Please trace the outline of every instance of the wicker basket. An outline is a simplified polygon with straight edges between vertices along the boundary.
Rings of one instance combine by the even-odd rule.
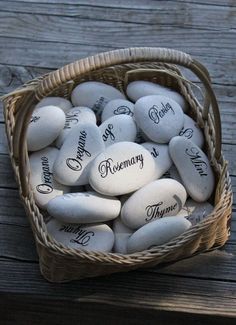
[[[46,279],[52,282],[62,282],[140,268],[153,266],[163,262],[169,262],[222,246],[228,240],[232,203],[232,192],[226,162],[221,153],[221,129],[220,116],[217,102],[211,86],[209,74],[204,66],[186,54],[178,51],[160,48],[128,48],[99,54],[74,62],[60,69],[29,82],[10,94],[4,97],[4,110],[11,160],[19,187],[20,195],[32,227],[39,256],[41,272]],[[207,218],[191,228],[182,235],[168,243],[142,252],[126,255],[110,253],[88,252],[68,248],[57,242],[47,233],[43,213],[36,205],[29,182],[30,174],[27,149],[25,138],[28,122],[36,103],[45,96],[62,96],[69,99],[72,90],[77,84],[89,80],[97,80],[114,86],[123,92],[128,81],[137,79],[148,80],[170,87],[180,92],[189,103],[191,115],[204,130],[207,152],[215,172],[217,183],[214,195],[215,208]],[[204,104],[202,107],[194,96],[189,82],[183,77],[176,65],[184,66],[194,72],[204,86],[205,92]]]

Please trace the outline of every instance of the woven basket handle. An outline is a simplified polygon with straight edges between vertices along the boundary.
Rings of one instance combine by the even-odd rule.
[[[207,119],[210,103],[213,111],[215,128],[215,156],[218,161],[221,157],[221,123],[219,109],[215,95],[211,85],[209,74],[205,67],[197,61],[191,58],[191,56],[183,52],[175,50],[162,48],[131,48],[116,50],[98,54],[87,58],[76,61],[57,70],[50,73],[47,77],[40,81],[33,95],[31,94],[26,98],[22,106],[22,110],[16,121],[14,145],[14,156],[19,162],[19,171],[22,187],[22,194],[26,195],[28,191],[28,182],[25,173],[27,161],[27,152],[24,150],[26,133],[28,122],[31,116],[34,102],[50,94],[57,87],[75,78],[84,74],[98,69],[120,64],[142,62],[155,61],[180,65],[190,69],[198,77],[205,87],[205,98],[204,103],[203,118]]]

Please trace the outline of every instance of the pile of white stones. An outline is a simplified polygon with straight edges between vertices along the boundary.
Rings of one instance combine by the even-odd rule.
[[[214,208],[208,201],[214,189],[214,175],[207,156],[202,150],[204,143],[203,133],[194,120],[186,114],[187,110],[191,111],[183,97],[178,93],[168,88],[146,81],[135,81],[130,83],[126,90],[127,98],[116,88],[100,82],[89,81],[79,84],[72,92],[71,101],[58,97],[47,97],[36,105],[28,127],[27,144],[30,152],[31,184],[37,205],[48,212],[51,217],[47,224],[48,231],[56,240],[69,247],[76,249],[127,254],[145,250],[157,245],[161,245],[180,235],[193,225],[205,218]]]

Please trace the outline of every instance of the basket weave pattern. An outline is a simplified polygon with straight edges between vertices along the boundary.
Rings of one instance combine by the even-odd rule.
[[[46,279],[53,282],[64,282],[81,278],[107,274],[135,269],[141,267],[148,267],[179,259],[222,246],[228,238],[232,205],[232,194],[229,176],[227,170],[227,164],[221,153],[221,128],[218,107],[214,94],[210,85],[210,80],[207,70],[199,63],[186,54],[178,51],[155,48],[132,48],[102,53],[73,63],[42,77],[32,80],[4,98],[4,110],[6,125],[6,130],[12,163],[22,200],[32,228],[39,257],[41,272]],[[29,182],[30,172],[25,138],[28,122],[35,105],[39,100],[47,96],[61,96],[70,99],[71,92],[76,85],[82,82],[90,80],[100,81],[114,86],[124,93],[127,82],[140,79],[147,80],[167,86],[180,92],[184,97],[191,107],[190,114],[204,131],[206,142],[206,150],[216,175],[217,185],[214,198],[215,207],[212,213],[205,219],[191,228],[182,235],[168,243],[145,251],[127,255],[97,252],[89,252],[68,248],[57,242],[48,234],[43,213],[36,205]],[[193,94],[189,83],[181,77],[181,73],[176,64],[189,68],[196,74],[203,83],[206,90],[203,108]]]

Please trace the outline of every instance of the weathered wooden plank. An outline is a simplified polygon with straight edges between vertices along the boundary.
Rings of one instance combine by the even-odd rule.
[[[1,57],[0,62],[1,64],[42,67],[52,69],[56,69],[74,61],[97,53],[119,48],[134,46],[144,46],[145,44],[141,41],[131,41],[127,45],[117,42],[115,47],[110,45],[96,45],[92,43],[71,44],[67,46],[63,43],[57,42],[33,41],[30,39],[23,39],[0,37],[0,43],[5,45],[1,47]],[[210,72],[214,82],[230,85],[236,84],[235,77],[235,56],[224,57],[223,55],[219,56],[217,48],[214,50],[214,54],[210,55],[209,51],[202,48],[200,52],[199,49],[200,45],[196,46],[192,44],[183,43],[182,35],[176,36],[177,40],[175,45],[173,42],[173,37],[172,33],[163,37],[157,33],[159,39],[148,43],[147,46],[154,45],[161,47],[167,47],[186,51],[206,65]],[[189,43],[192,37],[188,35]],[[199,39],[206,37],[199,35]],[[221,42],[219,37],[217,43]],[[149,37],[144,35],[143,38],[147,38]]]
[[[19,220],[17,224],[20,225],[24,225],[24,223],[22,223],[22,219],[26,219],[26,217],[25,212],[19,197],[18,190],[14,189],[0,188],[0,204],[1,208],[0,221],[2,223],[11,224],[11,220],[14,220],[15,223],[17,219],[18,220]]]
[[[158,44],[162,43],[162,46],[168,46],[170,43],[173,48],[179,49],[180,44],[185,44],[185,49],[191,49],[194,54],[211,56],[220,58],[223,57],[234,58],[234,42],[235,36],[233,32],[225,31],[221,29],[220,31],[177,27],[172,25],[162,25],[157,22],[153,25],[145,25],[133,23],[99,20],[100,21],[61,16],[60,19],[54,16],[37,15],[16,13],[12,12],[0,12],[0,37],[18,38],[33,41],[62,42],[69,44],[87,45],[117,47],[118,43],[119,47],[140,46],[148,46],[151,44]],[[47,27],[47,32],[45,32],[45,23]],[[209,39],[212,45],[209,48]],[[99,30],[100,38],[97,37]],[[232,14],[232,24],[234,16]],[[63,34],[61,31],[63,25]],[[115,33],[116,37],[112,37]]]
[[[9,156],[7,155],[0,154],[0,189],[1,187],[8,188],[16,188],[16,183],[14,179],[14,175],[10,160]]]
[[[236,281],[236,273],[235,275],[236,262],[235,245],[226,244],[223,248],[182,260],[167,266],[161,266],[148,269],[150,271],[158,274],[175,275],[208,279],[213,279],[217,280],[221,279],[233,281]]]
[[[25,227],[21,226],[11,225],[12,226],[0,224],[0,232],[1,240],[0,253],[0,257],[11,258],[19,260],[28,261],[38,261],[38,258],[35,246],[35,244],[32,232],[29,226],[26,225]]]
[[[1,260],[0,275],[0,283],[1,293],[13,294],[46,295],[48,299],[56,297],[60,300],[76,299],[76,303],[102,303],[110,305],[132,307],[156,310],[177,311],[186,311],[186,304],[189,313],[216,315],[235,316],[236,312],[235,308],[236,300],[234,293],[236,289],[236,283],[233,282],[185,278],[173,276],[159,275],[153,281],[153,274],[143,271],[139,271],[122,274],[118,274],[92,279],[86,279],[69,284],[51,284],[46,282],[39,275],[39,270],[37,264],[26,263],[7,260]]]
[[[80,18],[88,20],[99,20],[114,21],[152,25],[157,24],[166,26],[170,25],[187,28],[213,29],[217,30],[230,29],[234,29],[233,19],[236,9],[235,7],[223,6],[213,6],[191,2],[186,2],[181,5],[180,3],[171,1],[161,1],[157,2],[153,1],[148,1],[144,5],[137,1],[128,1],[122,5],[119,1],[119,7],[115,6],[111,1],[101,5],[100,1],[92,4],[79,1],[73,4],[63,3],[43,3],[39,1],[34,3],[21,1],[1,1],[2,12],[32,13],[37,14],[61,16],[66,16]],[[220,23],[224,20],[224,27]],[[168,21],[165,19],[168,14]],[[231,19],[228,18],[231,13]]]
[[[99,2],[96,0],[67,0],[66,4],[73,5],[79,4],[81,6],[88,6],[86,5],[98,7],[121,8],[137,8],[137,6],[140,10],[149,9],[155,9],[157,6],[157,0],[149,0],[142,3],[138,0],[119,0],[119,5],[115,2],[108,0],[100,0]],[[206,6],[206,7],[210,6],[214,6],[227,7],[232,8],[236,6],[234,1],[230,0],[225,0],[223,4],[221,0],[199,0],[195,1],[189,0],[178,0],[178,2],[184,4],[182,5],[186,5],[189,3],[201,4]],[[41,0],[40,3],[45,4],[43,3],[58,4],[65,4],[65,2],[65,0],[50,0],[50,2],[47,0]],[[8,0],[11,2],[22,2],[22,0]],[[29,0],[33,3],[38,3],[40,0]],[[173,4],[177,1],[173,0],[171,1]]]
[[[125,324],[134,325],[152,324],[173,325],[189,324],[194,325],[223,325],[233,325],[236,319],[221,316],[205,315],[179,312],[146,309],[141,306],[139,308],[123,306],[116,306],[100,303],[79,303],[75,300],[61,300],[53,299],[53,302],[45,296],[43,297],[38,297],[34,295],[9,295],[1,294],[0,310],[2,314],[1,319],[5,325],[13,325],[16,321],[18,325],[32,324],[37,325],[47,324],[54,325],[83,324],[94,324],[92,325],[109,324],[121,325]]]

